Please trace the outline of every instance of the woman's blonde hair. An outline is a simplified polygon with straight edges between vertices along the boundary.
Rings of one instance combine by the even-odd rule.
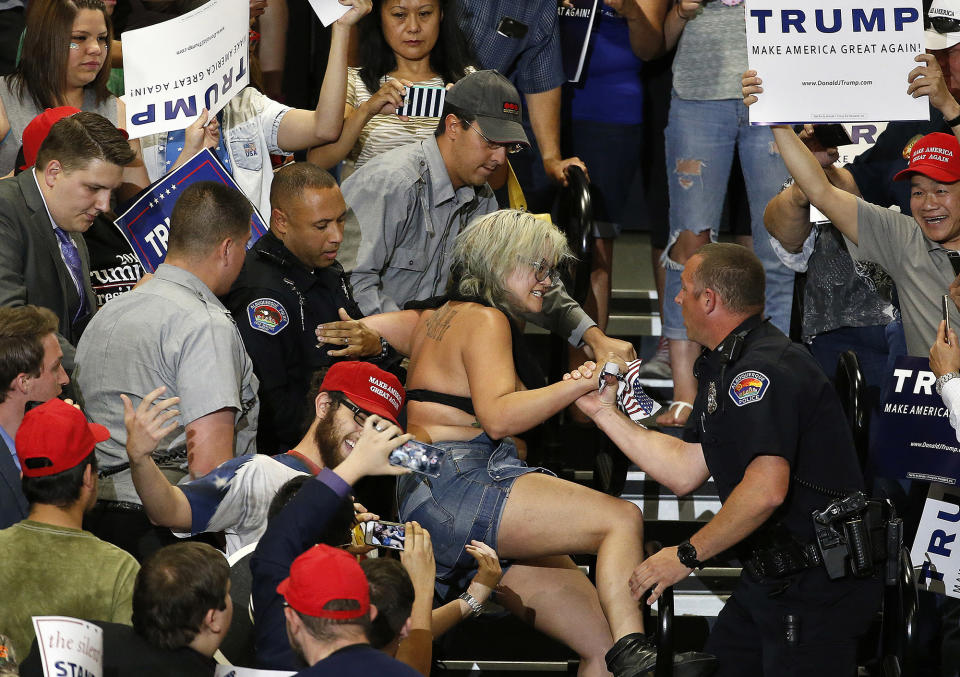
[[[455,244],[448,292],[467,297],[478,297],[514,317],[523,312],[507,290],[505,282],[518,266],[526,266],[545,257],[547,265],[556,267],[573,258],[565,237],[555,226],[528,213],[515,210],[500,210],[480,218],[459,234]]]

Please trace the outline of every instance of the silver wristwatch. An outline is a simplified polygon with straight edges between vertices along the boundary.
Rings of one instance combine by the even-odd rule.
[[[942,389],[945,384],[952,379],[960,377],[960,372],[954,371],[943,374],[937,379],[935,384],[935,388],[938,395],[942,395]]]
[[[459,599],[465,601],[471,610],[471,616],[477,616],[482,613],[484,606],[468,592],[465,591],[459,595]]]

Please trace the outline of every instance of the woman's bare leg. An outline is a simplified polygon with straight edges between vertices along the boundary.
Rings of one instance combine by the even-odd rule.
[[[503,558],[527,560],[553,555],[597,553],[597,590],[602,608],[614,640],[634,632],[643,632],[643,623],[639,605],[632,599],[628,584],[629,576],[642,559],[642,513],[634,504],[608,496],[582,486],[540,473],[531,473],[516,479],[505,507],[499,529],[497,551]]]
[[[533,560],[525,560],[512,564],[501,581],[497,602],[517,616],[542,632],[566,644],[581,657],[578,673],[579,677],[599,677],[609,675],[604,659],[613,642],[595,588],[568,556],[552,556]]]

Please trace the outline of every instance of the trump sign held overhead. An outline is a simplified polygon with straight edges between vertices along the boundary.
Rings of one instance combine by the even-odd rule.
[[[747,0],[745,9],[749,68],[756,71],[762,80],[763,92],[750,108],[750,123],[755,124],[814,122],[859,122],[875,120],[929,120],[926,98],[915,99],[907,94],[907,75],[917,64],[913,58],[924,51],[923,9],[921,0],[874,0],[866,5],[860,0],[837,0],[788,3],[781,0]]]
[[[122,36],[124,64],[125,94],[122,98],[126,105],[126,129],[131,138],[183,129],[193,122],[204,108],[209,110],[211,118],[249,83],[248,61],[249,5],[235,0],[211,0],[205,4],[182,16],[145,28],[124,32]]]
[[[204,149],[180,167],[151,185],[115,222],[120,231],[128,241],[144,269],[152,274],[166,256],[171,213],[178,196],[191,184],[202,181],[215,181],[240,190],[228,172],[209,149]],[[267,226],[254,205],[251,221],[251,237],[248,248],[267,231]]]

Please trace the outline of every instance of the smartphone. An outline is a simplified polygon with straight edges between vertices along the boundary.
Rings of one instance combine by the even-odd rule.
[[[944,337],[946,341],[951,329],[950,325],[949,310],[949,305],[951,301],[949,294],[942,296],[942,314],[945,325]]]
[[[852,140],[843,125],[838,123],[832,124],[815,125],[813,129],[814,136],[821,145],[825,148],[835,148],[841,146],[852,144]]]
[[[358,524],[354,528],[353,542],[357,545],[361,544],[398,550],[403,550],[405,541],[405,524],[383,521],[370,521]]]
[[[406,88],[403,105],[397,109],[397,115],[432,117],[440,118],[442,112],[446,89],[442,87],[410,86]]]
[[[407,468],[414,472],[433,477],[440,477],[440,465],[445,454],[445,450],[414,440],[410,440],[391,452],[388,458],[388,462],[393,465]]]
[[[504,37],[516,39],[523,39],[526,35],[528,31],[528,26],[522,22],[507,16],[503,16],[497,27],[497,32]]]

